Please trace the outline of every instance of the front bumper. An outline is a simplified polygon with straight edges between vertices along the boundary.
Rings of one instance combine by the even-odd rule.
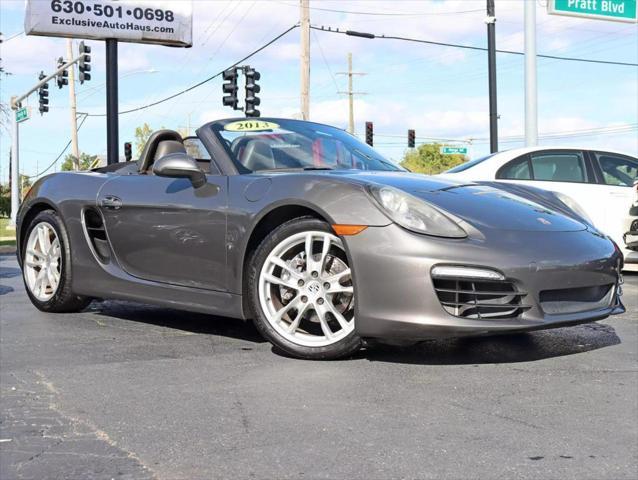
[[[346,245],[353,267],[356,296],[356,330],[361,337],[374,338],[417,340],[503,332],[543,329],[598,320],[626,311],[620,300],[621,287],[618,269],[620,254],[609,240],[586,230],[577,232],[551,232],[491,231],[473,234],[471,238],[460,240],[440,239],[412,233],[394,224],[386,227],[371,227],[356,236],[346,237]],[[436,294],[430,272],[435,265],[459,265],[492,269],[502,273],[508,281],[526,293],[525,302],[529,307],[515,316],[507,318],[460,318],[445,311]],[[575,312],[549,314],[542,309],[540,298],[541,291],[600,286],[612,285],[613,291],[609,304]]]

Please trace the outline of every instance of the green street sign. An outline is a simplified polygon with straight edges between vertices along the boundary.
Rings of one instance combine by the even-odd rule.
[[[637,13],[637,0],[548,0],[548,14],[573,16],[632,23],[638,22]]]
[[[468,147],[456,146],[445,146],[441,147],[440,152],[442,154],[450,155],[454,154],[467,155],[468,151]]]
[[[29,119],[30,117],[30,112],[28,108],[29,107],[23,107],[19,109],[15,112],[16,118],[16,122],[19,123],[23,122]]]

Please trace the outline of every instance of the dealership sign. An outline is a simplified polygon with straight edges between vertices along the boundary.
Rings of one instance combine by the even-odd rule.
[[[548,0],[548,13],[552,14],[583,17],[632,23],[637,22],[637,0]]]
[[[25,34],[32,35],[83,38],[102,40],[111,39],[127,42],[158,44],[185,47],[192,47],[192,4],[190,0],[156,0],[152,1],[136,0],[27,0],[25,22]]]

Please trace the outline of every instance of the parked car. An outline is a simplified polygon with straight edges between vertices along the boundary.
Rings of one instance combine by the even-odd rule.
[[[623,237],[626,248],[634,252],[638,252],[638,180],[636,180],[633,185],[634,199],[625,221],[626,231]]]
[[[292,356],[311,359],[337,358],[354,353],[368,339],[415,342],[423,339],[542,329],[594,321],[625,311],[620,299],[622,256],[616,245],[593,228],[553,193],[531,187],[490,182],[476,184],[410,174],[383,158],[376,151],[340,129],[304,121],[271,118],[220,120],[199,127],[196,137],[183,139],[176,131],[164,130],[152,133],[139,160],[112,165],[87,172],[59,172],[36,181],[19,210],[17,231],[19,260],[29,298],[38,309],[48,312],[79,311],[94,298],[124,299],[251,320],[266,339]]]
[[[628,213],[636,194],[635,182],[638,178],[638,158],[618,152],[572,148],[533,147],[514,149],[500,152],[464,163],[443,173],[446,177],[474,181],[486,180],[533,185],[537,187],[562,194],[564,201],[590,219],[596,227],[611,237],[621,248],[625,257],[625,265],[638,265],[638,251],[628,248],[623,237],[634,220],[638,220],[638,212],[634,211],[628,220]]]

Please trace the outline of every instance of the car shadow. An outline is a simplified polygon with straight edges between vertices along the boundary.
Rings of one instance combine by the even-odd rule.
[[[391,363],[432,365],[471,365],[527,362],[582,353],[620,344],[620,339],[611,325],[594,322],[581,325],[533,332],[426,341],[410,346],[394,346],[373,342],[352,356],[341,361],[363,360]],[[165,308],[132,302],[108,300],[93,302],[84,313],[195,333],[232,338],[260,344],[266,342],[251,322],[232,318]],[[273,346],[271,351],[278,356],[289,357],[286,353]]]
[[[384,345],[375,345],[358,353],[354,357],[376,362],[431,365],[468,365],[514,363],[534,361],[582,353],[620,344],[621,340],[610,325],[595,322],[576,326],[521,333],[439,340],[430,340],[408,347],[399,347]]]
[[[88,314],[146,324],[194,333],[221,336],[256,343],[262,343],[266,342],[256,329],[252,322],[232,318],[165,308],[131,302],[105,300],[107,301],[94,301],[83,313]]]

